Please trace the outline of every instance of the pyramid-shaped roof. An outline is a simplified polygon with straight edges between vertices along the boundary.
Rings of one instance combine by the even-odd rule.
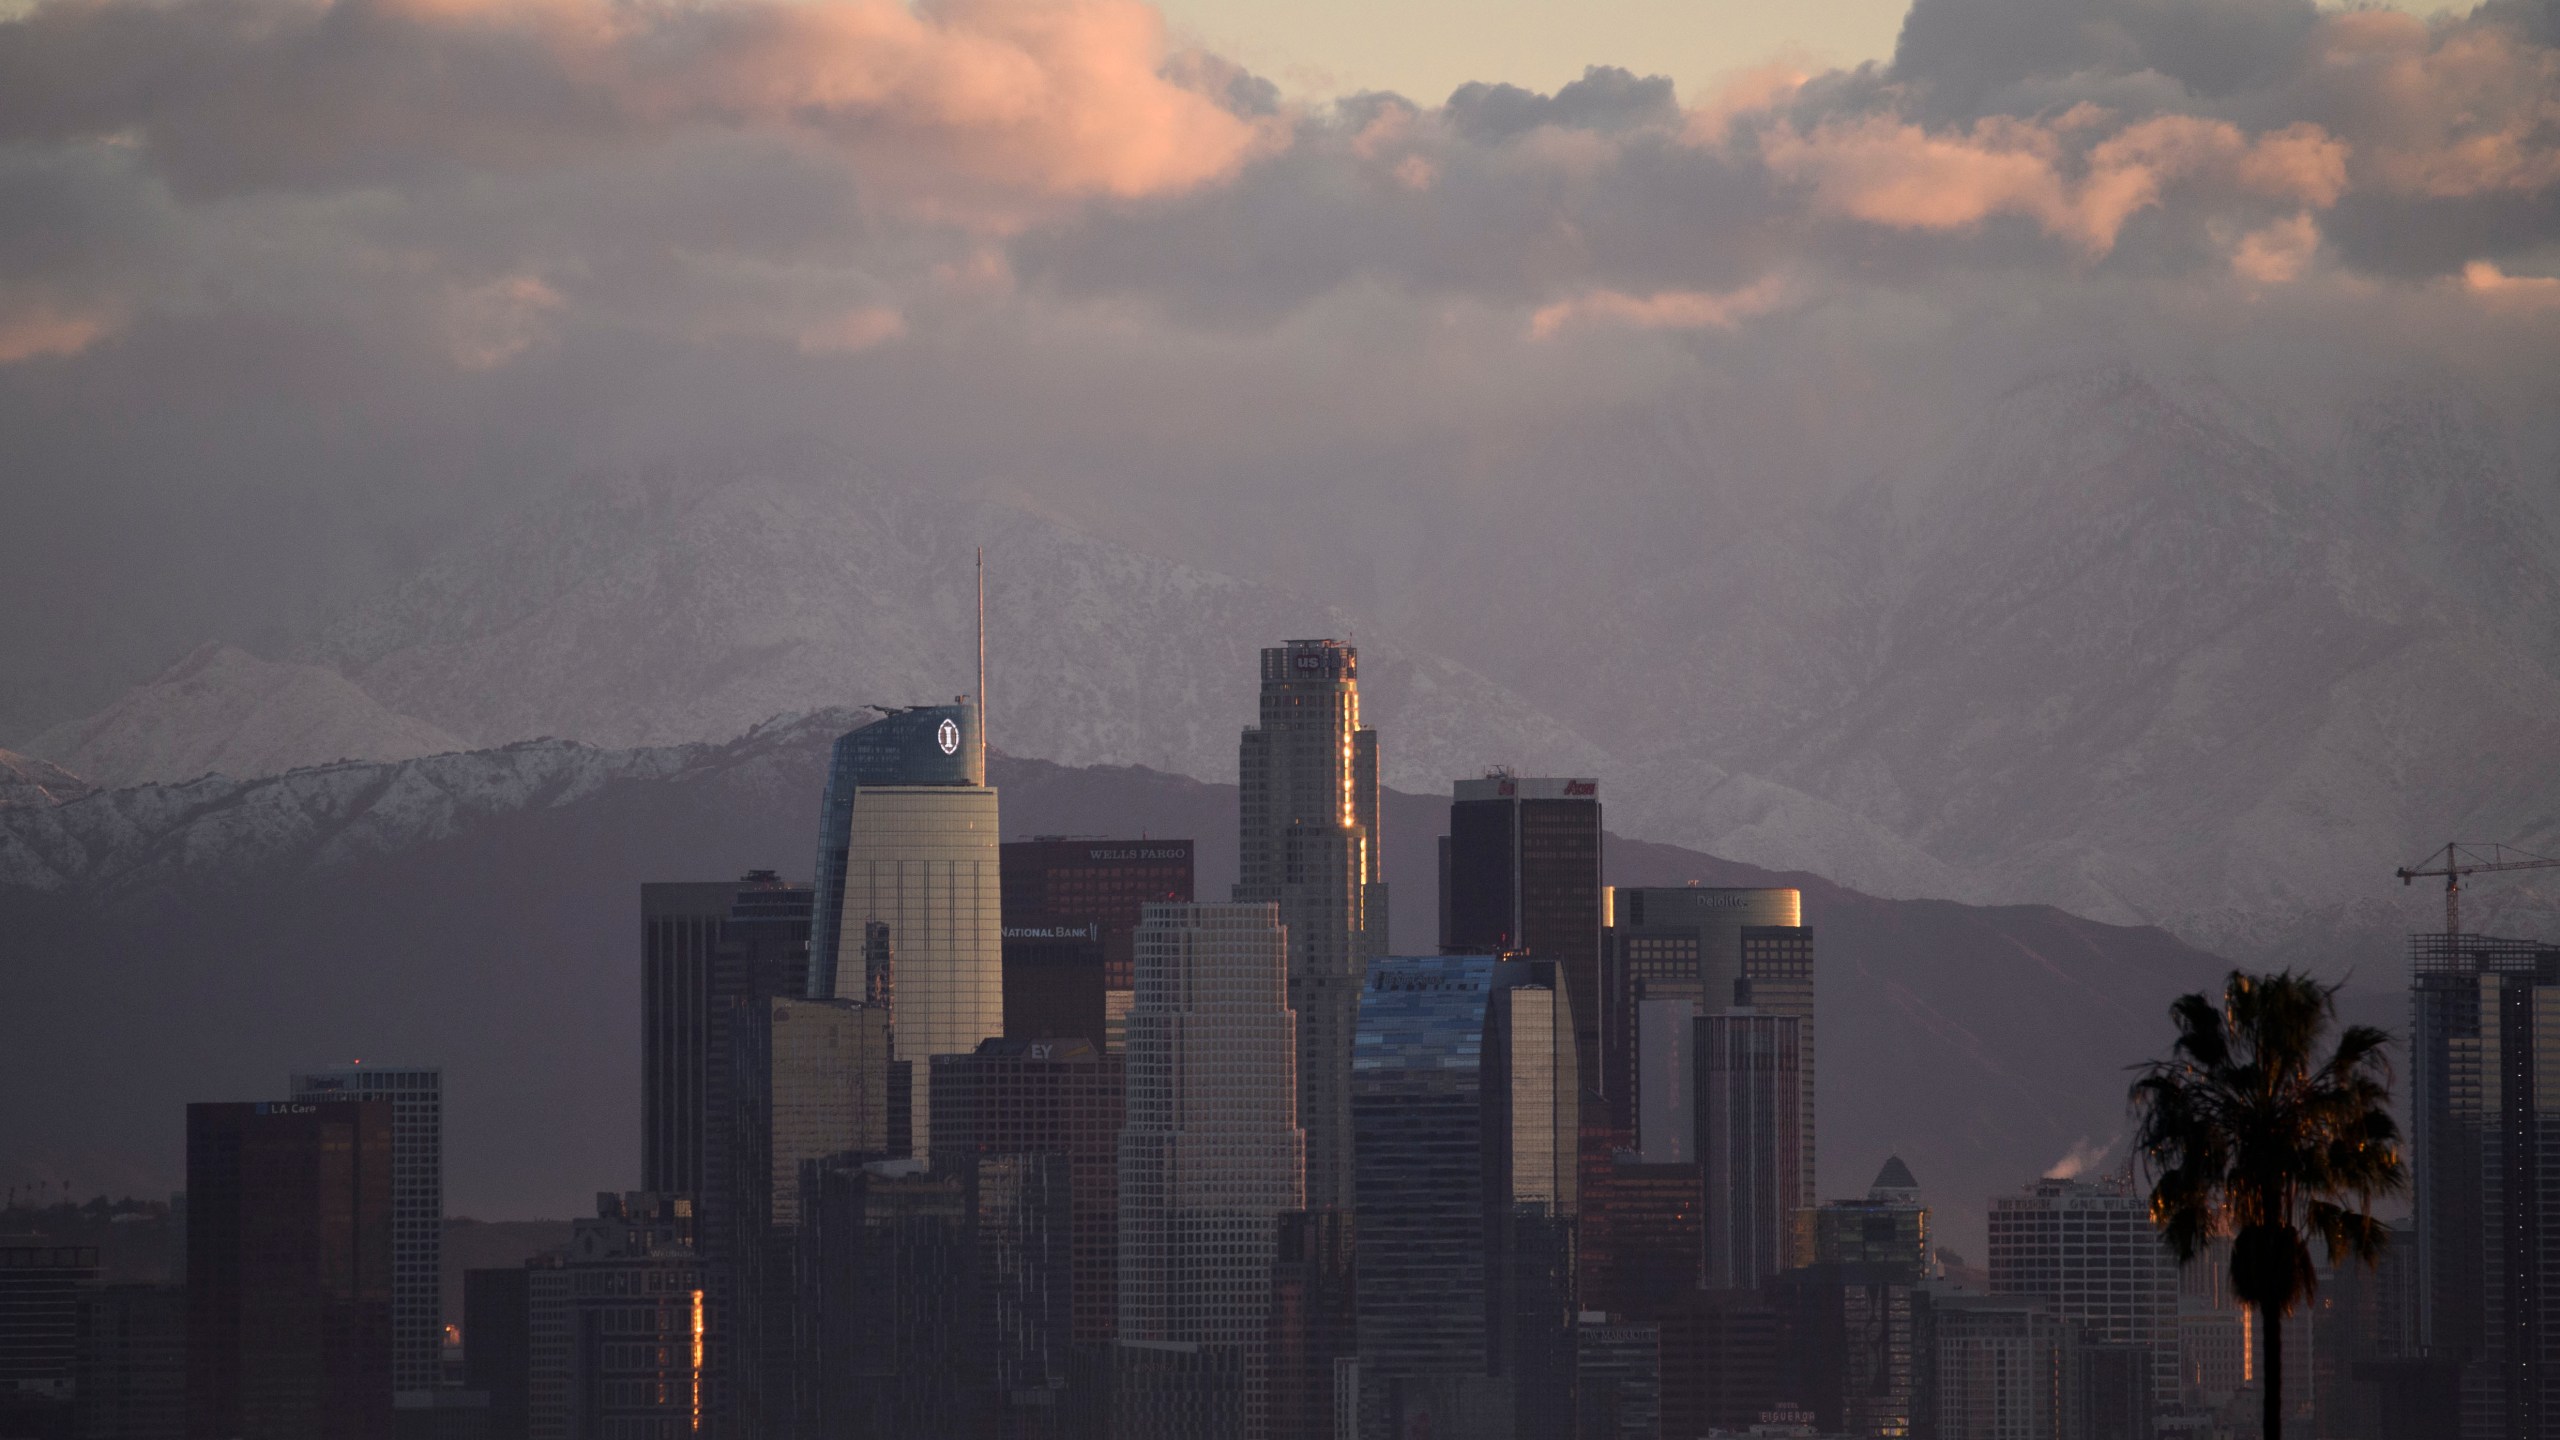
[[[1871,1188],[1877,1190],[1901,1190],[1918,1191],[1917,1181],[1903,1160],[1898,1155],[1889,1157],[1875,1179]]]

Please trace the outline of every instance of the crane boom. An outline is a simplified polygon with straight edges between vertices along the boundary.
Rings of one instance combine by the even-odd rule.
[[[2446,882],[2446,934],[2460,934],[2459,915],[2460,876],[2473,874],[2560,867],[2560,858],[2542,856],[2500,844],[2464,844],[2455,841],[2413,867],[2402,867],[2394,873],[2407,885],[2416,878],[2442,876]]]

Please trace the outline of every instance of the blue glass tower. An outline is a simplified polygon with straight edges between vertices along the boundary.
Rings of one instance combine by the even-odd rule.
[[[1363,1433],[1405,1434],[1425,1422],[1437,1433],[1497,1436],[1571,1433],[1578,1076],[1570,998],[1554,961],[1444,956],[1382,959],[1371,967],[1360,997],[1351,1089],[1360,1252],[1356,1284]]]

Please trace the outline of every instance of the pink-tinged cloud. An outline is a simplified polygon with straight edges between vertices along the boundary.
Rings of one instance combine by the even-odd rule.
[[[1641,295],[1599,288],[1541,307],[1532,316],[1530,330],[1535,338],[1548,338],[1568,328],[1588,326],[1645,329],[1731,329],[1747,319],[1771,311],[1784,302],[1787,292],[1783,278],[1773,274],[1744,287],[1722,293],[1684,290],[1662,291]]]
[[[46,357],[65,357],[80,354],[113,332],[116,327],[113,317],[101,312],[70,309],[39,303],[13,309],[0,308],[0,366]]]
[[[839,148],[875,184],[929,207],[987,211],[1009,198],[1134,197],[1176,191],[1219,178],[1286,137],[1282,126],[1241,117],[1178,78],[1216,68],[1175,64],[1157,10],[1133,0],[737,0],[626,4],[613,0],[52,0],[0,34],[0,103],[0,139],[137,133],[190,191],[359,184],[445,167],[523,169],[567,164],[606,149],[653,145],[688,128],[787,133]]]
[[[2439,198],[2542,191],[2560,182],[2560,51],[2537,44],[2500,24],[2432,25],[2396,11],[2357,10],[2324,18],[2311,77],[2326,105],[2351,118],[2358,154],[2356,184],[2403,195]]]
[[[853,353],[869,349],[904,336],[908,328],[905,319],[896,309],[880,306],[866,306],[848,310],[820,321],[802,330],[797,337],[798,346],[803,353],[813,355]]]
[[[566,306],[562,295],[539,277],[523,274],[506,276],[475,286],[457,287],[447,294],[440,318],[446,349],[456,365],[465,370],[484,371],[501,367],[549,337],[558,312]]]
[[[2184,115],[2156,116],[2099,136],[2111,121],[2105,112],[2085,104],[2047,122],[1991,116],[1962,131],[1933,131],[1887,115],[1824,124],[1805,133],[1781,124],[1762,135],[1762,154],[1773,174],[1806,188],[1816,210],[1882,227],[1931,231],[1966,231],[2002,214],[2023,217],[2091,256],[2105,255],[2132,216],[2161,203],[2170,187],[2194,181],[2325,209],[2343,192],[2347,148],[2314,125],[2299,124],[2253,139],[2229,122]]]
[[[2493,262],[2476,261],[2466,265],[2461,278],[2461,288],[2477,301],[2497,309],[2527,311],[2560,310],[2560,277],[2509,275]]]
[[[2263,285],[2287,284],[2299,278],[2316,256],[2321,240],[2318,224],[2307,211],[2242,235],[2232,254],[2232,270],[2239,277]]]

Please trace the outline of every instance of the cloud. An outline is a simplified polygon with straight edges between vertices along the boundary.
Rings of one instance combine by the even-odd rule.
[[[1531,334],[1543,339],[1577,324],[1645,329],[1730,329],[1745,319],[1772,310],[1785,299],[1783,278],[1773,275],[1736,290],[1719,294],[1690,291],[1662,291],[1640,296],[1602,289],[1540,307],[1531,318]]]
[[[2483,303],[2498,309],[2534,311],[2560,309],[2560,277],[2509,275],[2492,262],[2476,261],[2465,267],[2460,280],[2461,289]]]
[[[1024,197],[1139,196],[1186,188],[1226,176],[1276,135],[1266,122],[1177,82],[1160,15],[1139,0],[950,0],[918,9],[890,0],[728,0],[721,4],[616,5],[607,0],[327,0],[179,0],[52,0],[0,31],[0,138],[50,141],[130,133],[186,194],[390,183],[447,173],[557,167],[704,127],[801,136],[835,149],[875,182],[918,202],[972,215]]]
[[[0,366],[38,358],[78,355],[111,333],[116,326],[113,317],[105,313],[67,310],[42,301],[14,308],[0,302]]]
[[[2320,233],[2315,219],[2305,212],[2243,235],[2233,251],[2232,267],[2235,273],[2250,281],[2270,285],[2289,283],[2299,278],[2319,249]]]
[[[905,320],[896,310],[878,305],[855,308],[827,318],[803,330],[796,339],[802,353],[814,355],[854,353],[880,345],[904,335],[908,329]]]

